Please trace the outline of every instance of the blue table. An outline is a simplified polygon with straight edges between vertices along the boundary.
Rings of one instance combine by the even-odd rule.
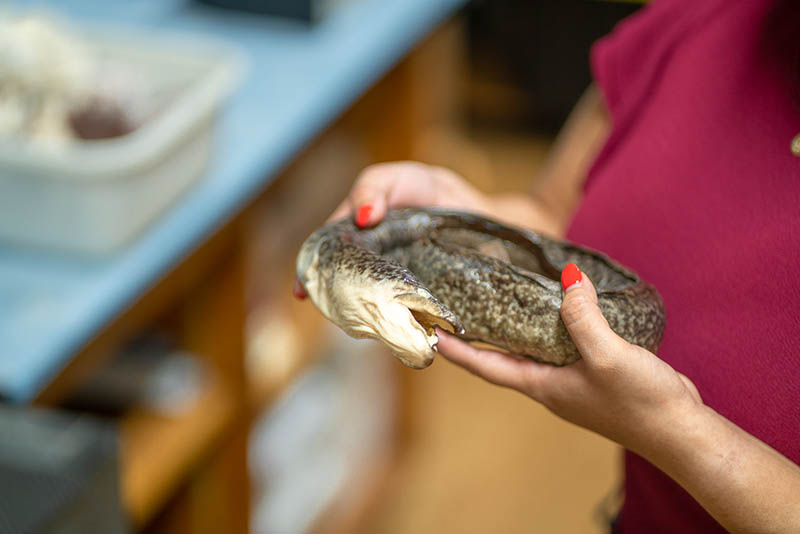
[[[248,201],[266,188],[279,170],[411,49],[424,35],[464,4],[466,0],[349,0],[313,30],[287,21],[222,12],[178,0],[138,0],[134,2],[104,2],[100,0],[73,0],[49,3],[77,20],[210,33],[230,41],[242,50],[249,67],[242,83],[224,110],[216,132],[217,140],[214,158],[203,180],[129,247],[105,259],[88,259],[0,244],[0,395],[18,403],[29,402],[49,383],[82,347],[191,251],[204,242],[212,231],[236,215]],[[25,2],[25,6],[47,6],[46,2]]]

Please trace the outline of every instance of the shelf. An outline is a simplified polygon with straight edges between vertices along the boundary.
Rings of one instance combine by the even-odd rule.
[[[209,380],[207,387],[195,404],[185,415],[169,417],[139,408],[125,415],[121,422],[121,470],[123,502],[134,524],[140,526],[146,524],[169,498],[236,418],[236,404],[233,396],[229,394],[219,382]]]
[[[277,302],[266,305],[267,314],[260,319],[254,330],[261,328],[265,330],[256,334],[269,338],[267,343],[263,343],[261,348],[255,349],[257,354],[251,354],[248,359],[248,395],[251,409],[256,413],[266,408],[279,397],[293,381],[323,353],[328,331],[330,324],[310,301],[298,302],[290,296]],[[284,340],[279,343],[275,342],[276,333]]]

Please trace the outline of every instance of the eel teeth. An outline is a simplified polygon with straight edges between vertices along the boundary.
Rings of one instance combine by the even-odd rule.
[[[454,333],[462,334],[466,331],[458,318],[453,312],[439,302],[436,298],[429,294],[423,295],[416,293],[403,293],[395,297],[396,300],[408,308],[417,322],[424,327],[429,334],[434,334],[434,327],[438,326],[449,332]]]

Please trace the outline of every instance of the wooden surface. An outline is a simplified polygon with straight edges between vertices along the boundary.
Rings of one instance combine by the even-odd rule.
[[[608,530],[596,518],[599,505],[617,486],[619,452],[617,447],[607,440],[560,420],[521,394],[493,386],[440,358],[429,368],[421,372],[410,370],[406,386],[408,409],[413,415],[404,445],[379,500],[366,512],[356,532],[375,534],[410,532],[418,534],[551,533],[578,534],[604,534]]]
[[[228,233],[227,247],[220,247],[220,255],[212,261],[206,278],[196,284],[171,312],[182,349],[202,360],[208,376],[201,397],[185,415],[166,417],[143,410],[135,410],[125,415],[122,421],[122,471],[123,499],[135,525],[145,526],[168,500],[181,501],[193,512],[181,515],[187,532],[212,532],[223,528],[230,532],[247,532],[249,512],[246,438],[238,438],[239,447],[227,444],[237,433],[245,436],[250,419],[244,368],[244,266],[241,242],[234,227]],[[227,478],[236,484],[201,484],[207,475]],[[166,520],[172,529],[178,528],[174,516]],[[151,528],[157,529],[159,520]]]
[[[47,385],[36,398],[35,403],[43,405],[55,405],[61,401],[84,379],[99,365],[105,361],[129,339],[158,321],[172,308],[183,299],[196,287],[209,277],[215,262],[230,249],[232,240],[238,239],[238,226],[234,222],[208,236],[208,240],[169,272],[158,282],[146,292],[128,309],[110,323],[106,329],[90,341],[69,363],[59,374],[57,378]]]
[[[188,413],[175,417],[169,417],[142,409],[135,410],[124,417],[121,425],[122,496],[132,520],[138,526],[144,525],[179,488],[188,474],[195,470],[209,452],[213,445],[232,425],[235,418],[235,404],[231,395],[218,380],[213,380],[203,392],[199,400]]]

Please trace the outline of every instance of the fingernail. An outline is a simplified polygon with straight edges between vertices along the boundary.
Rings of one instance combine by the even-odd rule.
[[[575,287],[580,286],[582,279],[582,274],[579,268],[573,263],[569,263],[563,268],[561,275],[561,280],[562,286],[565,292]]]
[[[366,226],[370,219],[371,215],[373,211],[373,206],[370,204],[364,204],[358,209],[355,220],[357,226],[362,227]]]
[[[293,287],[293,294],[297,299],[301,300],[306,299],[308,295],[305,289],[299,279],[295,276]]]

